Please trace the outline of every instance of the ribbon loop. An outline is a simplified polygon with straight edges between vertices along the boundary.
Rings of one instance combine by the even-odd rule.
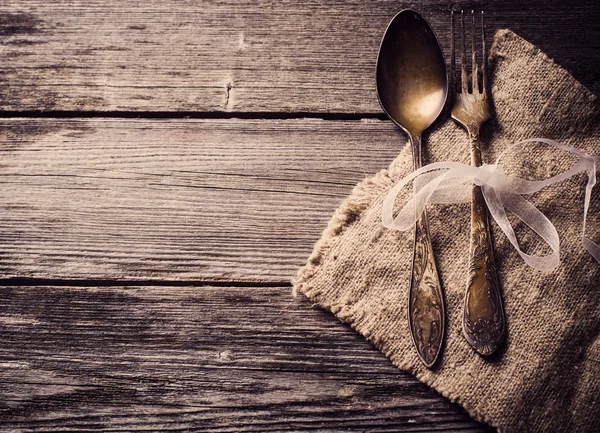
[[[557,268],[560,263],[559,237],[555,227],[547,217],[522,195],[531,194],[570,177],[579,172],[586,171],[588,178],[585,194],[582,228],[582,246],[600,263],[600,246],[585,236],[586,224],[592,190],[596,183],[596,172],[600,163],[600,156],[591,156],[580,150],[549,139],[533,138],[517,142],[501,153],[494,164],[484,164],[478,167],[455,162],[434,163],[423,167],[408,175],[394,186],[385,197],[382,210],[382,222],[385,227],[403,231],[411,229],[429,203],[445,204],[470,202],[472,189],[468,186],[474,184],[481,187],[483,195],[491,215],[525,262],[536,270],[551,271]],[[544,180],[528,180],[505,174],[500,163],[503,156],[515,147],[530,142],[543,143],[572,154],[579,159],[569,170]],[[510,212],[526,224],[548,244],[553,253],[546,256],[535,256],[527,254],[521,250],[517,238],[505,211]],[[395,218],[393,214],[394,204],[400,191],[414,181],[414,195],[402,208]]]

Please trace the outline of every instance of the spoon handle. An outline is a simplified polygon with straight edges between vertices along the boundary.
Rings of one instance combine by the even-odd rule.
[[[472,197],[471,240],[469,258],[469,276],[464,303],[463,322],[463,333],[471,346],[479,353],[483,355],[490,355],[496,350],[503,340],[505,333],[505,322],[502,301],[500,296],[489,226],[488,216],[485,201],[480,186],[473,185]],[[478,133],[470,134],[472,162],[473,166],[480,166],[482,162]]]
[[[445,316],[444,303],[432,246],[427,215],[424,211],[415,224],[414,239],[414,248],[408,304],[408,320],[413,342],[421,361],[428,367],[432,367],[440,353],[445,329]],[[412,148],[414,170],[421,166],[421,137],[410,135]]]

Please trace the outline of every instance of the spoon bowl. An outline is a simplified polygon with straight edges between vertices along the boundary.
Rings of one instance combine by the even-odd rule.
[[[382,107],[389,117],[410,135],[420,135],[439,115],[445,104],[448,92],[448,83],[444,56],[434,32],[422,16],[411,10],[403,10],[396,15],[389,24],[381,43],[376,70],[377,92]]]

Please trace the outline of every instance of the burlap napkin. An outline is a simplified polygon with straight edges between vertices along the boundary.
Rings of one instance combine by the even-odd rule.
[[[502,349],[490,359],[476,355],[461,334],[461,313],[467,274],[470,210],[469,204],[429,206],[429,217],[438,267],[444,288],[447,314],[446,344],[436,367],[430,371],[419,362],[408,331],[406,305],[412,254],[412,233],[389,230],[381,225],[382,200],[393,185],[412,170],[408,146],[388,168],[359,184],[336,212],[294,284],[296,289],[349,324],[375,345],[400,368],[409,372],[451,400],[460,404],[475,418],[496,427],[502,432],[600,432],[600,266],[581,245],[581,220],[586,176],[582,174],[537,193],[529,199],[555,223],[561,239],[561,266],[551,274],[534,271],[523,262],[496,224],[492,223],[498,270],[502,285],[508,328],[508,337]],[[520,139],[543,137],[553,139],[596,155],[600,154],[600,120],[597,98],[535,47],[510,31],[502,30],[496,34],[490,58],[496,118],[482,128],[482,146],[486,162],[493,162],[498,153]],[[508,158],[503,164],[516,174],[541,179],[568,169],[575,160],[564,153],[535,147],[530,151]],[[426,162],[449,161],[470,162],[466,132],[449,119],[426,139]],[[525,251],[540,256],[550,251],[540,239],[515,221],[516,230]],[[594,191],[587,235],[597,243],[600,239],[600,193]],[[407,187],[400,199],[406,201],[411,191]]]

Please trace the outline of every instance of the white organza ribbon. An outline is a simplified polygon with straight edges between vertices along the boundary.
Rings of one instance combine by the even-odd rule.
[[[585,236],[586,222],[592,190],[596,182],[596,173],[600,160],[599,156],[591,156],[578,149],[545,138],[533,138],[517,142],[502,153],[493,165],[483,164],[480,168],[456,162],[443,162],[430,164],[415,171],[403,179],[392,188],[384,200],[382,212],[382,220],[385,227],[403,231],[411,229],[428,204],[433,203],[449,204],[470,202],[472,193],[471,183],[481,186],[483,194],[490,213],[525,262],[532,267],[541,271],[551,271],[559,267],[559,237],[555,227],[546,216],[522,196],[526,194],[531,194],[583,171],[587,172],[588,180],[585,193],[582,238],[583,247],[600,263],[600,246]],[[545,180],[528,180],[505,174],[499,162],[506,153],[515,147],[529,142],[544,143],[572,154],[578,158],[577,162],[567,171]],[[548,244],[553,252],[546,256],[535,256],[527,254],[521,250],[514,231],[507,217],[507,210],[524,222]],[[415,194],[404,206],[395,218],[393,214],[394,204],[399,193],[404,187],[414,181]]]

